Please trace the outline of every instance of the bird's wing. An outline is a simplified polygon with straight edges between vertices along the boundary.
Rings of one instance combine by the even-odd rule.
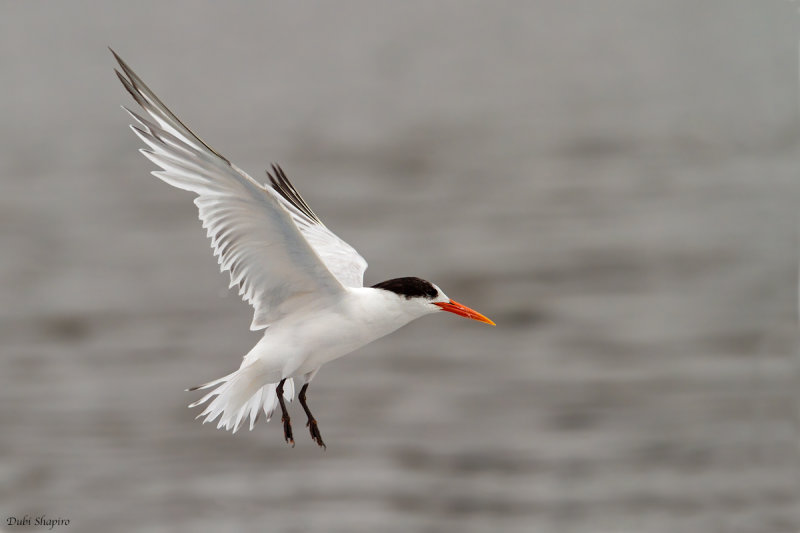
[[[149,148],[140,151],[163,170],[152,172],[155,176],[175,187],[194,192],[200,218],[212,242],[212,247],[222,270],[230,273],[231,287],[238,285],[240,295],[255,308],[251,329],[262,329],[279,318],[317,299],[332,297],[345,289],[314,247],[315,239],[307,237],[309,233],[322,234],[320,229],[302,231],[295,222],[299,216],[286,208],[286,203],[273,189],[261,185],[207,145],[195,135],[169,110],[113,50],[122,72],[116,71],[121,82],[146,114],[146,118],[126,109],[137,122],[131,128]]]
[[[363,287],[363,274],[367,267],[367,262],[357,251],[327,228],[310,208],[287,178],[283,170],[277,165],[272,165],[272,172],[267,171],[272,191],[291,215],[295,223],[306,239],[336,278],[344,285],[350,287]]]

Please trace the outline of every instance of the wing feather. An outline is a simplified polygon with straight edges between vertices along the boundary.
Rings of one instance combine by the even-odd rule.
[[[197,194],[194,201],[222,271],[229,271],[232,287],[238,286],[240,295],[255,308],[251,329],[261,329],[283,316],[313,301],[339,294],[344,288],[307,236],[296,224],[298,215],[288,209],[273,190],[258,183],[197,137],[169,110],[112,49],[122,71],[117,74],[124,86],[143,110],[148,118],[126,109],[137,123],[131,128],[148,147],[140,151],[162,169],[152,174],[171,185]]]
[[[277,198],[287,210],[306,239],[336,278],[346,287],[363,287],[363,274],[367,267],[367,262],[356,250],[328,229],[303,199],[288,179],[280,166],[272,164],[272,172],[267,172],[270,181],[271,189]]]

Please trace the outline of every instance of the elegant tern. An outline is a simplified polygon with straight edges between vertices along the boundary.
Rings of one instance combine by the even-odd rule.
[[[493,325],[489,318],[447,297],[437,285],[413,276],[393,279],[364,288],[363,275],[368,265],[358,252],[328,229],[299,194],[276,163],[267,172],[268,184],[256,181],[194,135],[160,100],[112,49],[119,66],[116,75],[144,113],[124,108],[135,121],[131,128],[147,147],[139,150],[161,169],[151,173],[172,186],[195,193],[196,207],[221,269],[230,273],[230,284],[255,309],[250,329],[265,331],[235,372],[188,390],[212,389],[189,408],[209,403],[199,415],[206,423],[219,419],[217,427],[236,432],[248,417],[251,431],[262,409],[268,421],[280,405],[285,440],[294,446],[291,423],[285,402],[294,399],[294,381],[303,382],[298,398],[306,414],[312,439],[325,448],[318,426],[306,402],[307,387],[322,365],[386,335],[421,316],[443,311]]]

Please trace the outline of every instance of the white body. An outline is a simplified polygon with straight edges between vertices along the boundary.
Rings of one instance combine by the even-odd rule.
[[[322,365],[340,357],[392,332],[423,314],[409,313],[415,309],[403,304],[402,298],[390,292],[379,289],[365,288],[349,288],[327,305],[312,305],[273,324],[266,330],[263,337],[245,357],[242,366],[254,365],[264,377],[264,383],[273,383],[285,378],[303,376],[313,373]]]
[[[214,398],[198,417],[205,417],[204,423],[220,418],[217,426],[237,431],[241,422],[249,416],[252,430],[262,408],[269,420],[277,405],[276,386],[282,379],[287,379],[284,391],[285,398],[291,400],[294,394],[294,379],[300,378],[304,384],[310,381],[322,365],[349,353],[396,330],[414,319],[440,310],[427,301],[407,299],[392,292],[371,288],[348,288],[336,297],[311,304],[269,326],[262,338],[245,357],[239,370],[223,378],[207,383],[199,388],[217,387],[190,407],[196,406]],[[434,301],[447,303],[448,297],[440,290]]]

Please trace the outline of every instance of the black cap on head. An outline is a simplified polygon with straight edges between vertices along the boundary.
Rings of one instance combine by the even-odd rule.
[[[424,297],[432,299],[438,296],[438,290],[429,282],[420,278],[414,277],[404,277],[400,278],[396,278],[384,281],[371,287],[393,292],[408,299],[416,297]]]

